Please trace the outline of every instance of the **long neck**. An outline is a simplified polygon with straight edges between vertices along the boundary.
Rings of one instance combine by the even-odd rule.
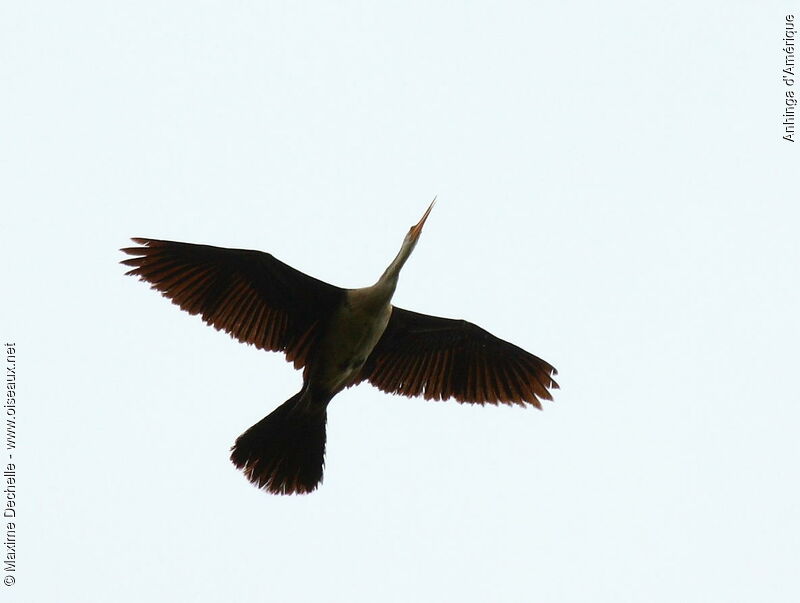
[[[401,248],[397,255],[384,272],[376,284],[377,287],[390,289],[390,295],[393,294],[397,284],[400,272],[415,247],[416,241],[412,239],[405,239]]]

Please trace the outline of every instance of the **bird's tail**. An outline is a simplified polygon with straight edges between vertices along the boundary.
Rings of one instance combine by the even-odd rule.
[[[254,485],[275,494],[304,494],[315,490],[322,480],[326,435],[326,405],[310,405],[301,403],[302,391],[284,403],[263,419],[251,427],[238,438],[232,448],[231,460],[237,468],[242,470],[246,476]]]

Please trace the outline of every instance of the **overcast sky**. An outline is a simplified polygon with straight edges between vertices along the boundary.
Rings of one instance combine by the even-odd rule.
[[[766,2],[373,2],[77,2],[5,2],[0,12],[0,189],[3,231],[0,335],[17,347],[17,583],[0,596],[14,602],[266,601],[777,602],[800,600],[798,320],[798,148],[784,140],[783,20],[792,3]],[[366,384],[338,395],[329,409],[326,473],[322,488],[306,497],[273,497],[251,486],[227,459],[236,436],[300,389],[301,377],[281,356],[246,347],[188,315],[125,273],[119,248],[138,236],[266,250],[298,269],[343,287],[374,283],[435,194],[439,200],[403,273],[394,302],[408,309],[472,321],[555,364],[562,388],[544,410],[469,406],[389,396]]]

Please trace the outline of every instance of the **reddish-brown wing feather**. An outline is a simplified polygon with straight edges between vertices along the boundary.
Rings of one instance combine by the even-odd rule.
[[[142,238],[133,238],[139,247],[123,248],[124,253],[136,256],[120,262],[132,268],[127,274],[139,277],[190,314],[200,314],[206,323],[227,332],[237,339],[262,349],[283,352],[298,368],[305,365],[308,352],[318,334],[317,326],[324,323],[343,298],[344,290],[299,272],[268,254],[261,252]]]
[[[557,374],[556,369],[545,361],[512,344],[498,338],[468,321],[442,318],[417,313],[394,307],[388,326],[363,368],[360,378],[387,392],[438,400],[453,398],[460,402],[477,403],[531,404],[539,408],[543,399],[552,400],[550,389],[559,388],[552,376]]]

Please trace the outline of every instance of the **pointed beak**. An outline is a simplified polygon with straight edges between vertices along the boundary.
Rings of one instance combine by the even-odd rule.
[[[419,222],[411,228],[411,233],[414,239],[417,239],[421,233],[423,227],[436,201],[436,197],[434,197],[433,201],[427,209]]]

